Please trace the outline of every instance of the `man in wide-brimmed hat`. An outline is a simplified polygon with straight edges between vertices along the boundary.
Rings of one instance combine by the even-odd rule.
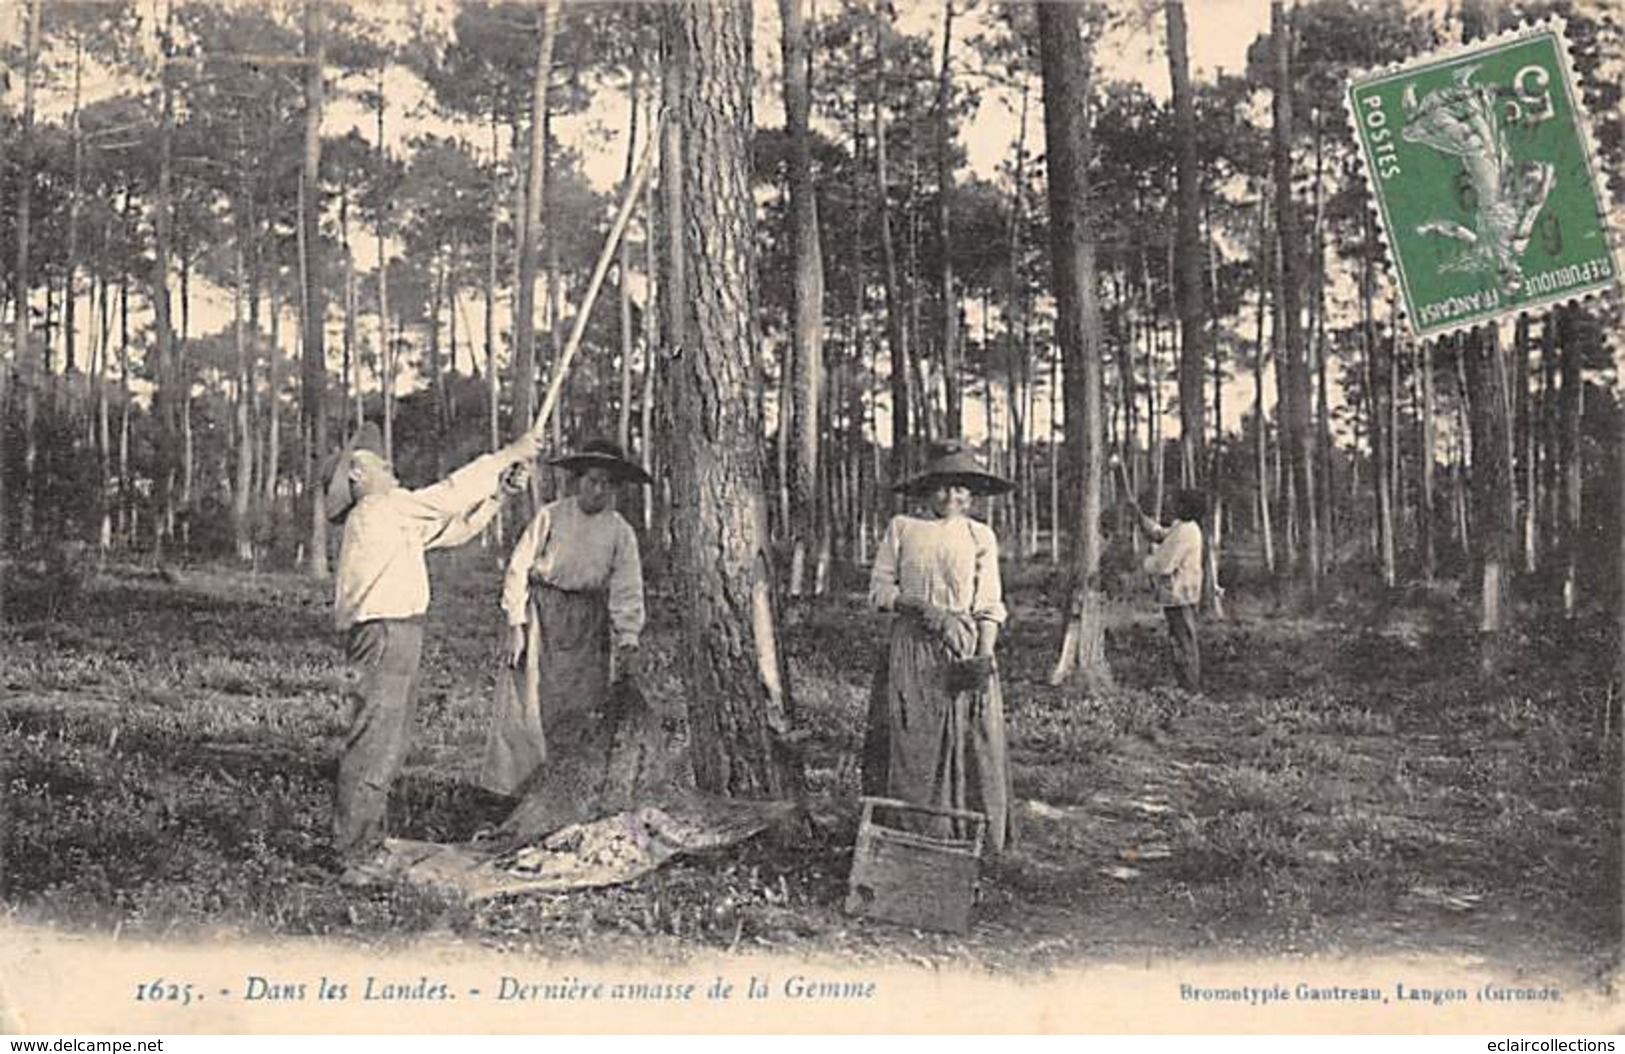
[[[638,646],[646,615],[637,534],[613,506],[616,487],[628,483],[648,485],[653,479],[611,440],[594,438],[574,452],[550,461],[572,473],[574,493],[541,507],[514,547],[504,581],[502,604],[509,627],[508,656],[510,673],[501,680],[481,783],[495,793],[513,793],[551,750],[571,748],[555,739],[564,718],[602,708],[612,679],[635,678],[640,666]]]
[[[384,879],[383,854],[388,797],[407,752],[423,629],[430,593],[425,551],[459,545],[477,536],[497,513],[504,493],[515,493],[526,484],[526,463],[539,456],[542,434],[528,433],[498,452],[482,456],[438,483],[412,491],[401,486],[386,455],[377,425],[365,422],[331,461],[324,503],[329,520],[343,520],[343,534],[335,580],[334,607],[336,627],[348,633],[348,659],[360,676],[350,693],[352,715],[337,778],[335,837],[345,885],[368,885]]]
[[[938,446],[923,471],[896,486],[897,491],[925,498],[931,514],[893,516],[877,551],[871,573],[869,600],[875,608],[898,613],[874,682],[864,749],[863,782],[865,794],[898,799],[927,809],[976,811],[986,815],[989,846],[997,853],[1009,844],[1012,795],[1001,686],[993,656],[1005,617],[996,537],[989,526],[967,516],[974,496],[1008,492],[1013,484],[986,470],[958,442]]]

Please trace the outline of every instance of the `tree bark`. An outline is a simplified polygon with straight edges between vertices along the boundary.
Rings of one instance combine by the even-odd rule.
[[[1194,111],[1187,47],[1185,8],[1183,0],[1167,0],[1165,5],[1168,58],[1172,88],[1175,132],[1177,197],[1176,265],[1173,276],[1181,342],[1179,363],[1181,482],[1184,487],[1204,487],[1206,474],[1204,401],[1205,373],[1210,343],[1202,294],[1202,254],[1199,221],[1201,198]]]
[[[162,563],[166,540],[166,514],[172,507],[177,431],[176,424],[177,380],[175,368],[168,281],[170,268],[172,217],[172,151],[174,116],[174,95],[169,68],[172,47],[173,5],[166,5],[165,25],[162,31],[158,186],[154,208],[155,250],[151,281],[155,354],[153,405],[157,436],[154,477],[156,501],[153,521],[155,558]]]
[[[541,14],[537,58],[532,81],[530,126],[525,174],[523,219],[519,226],[518,279],[514,323],[516,388],[514,394],[515,414],[511,429],[517,434],[530,426],[536,411],[535,289],[537,270],[536,247],[543,216],[546,176],[545,152],[548,93],[557,23],[560,15],[560,0],[545,0]]]
[[[1326,328],[1327,311],[1326,306],[1327,267],[1325,246],[1327,221],[1325,201],[1325,138],[1322,112],[1317,108],[1311,107],[1314,161],[1314,214],[1312,238],[1314,285],[1314,299],[1310,309],[1314,330],[1308,340],[1315,390],[1315,413],[1316,499],[1315,519],[1320,531],[1320,547],[1324,568],[1335,566],[1337,550],[1335,515],[1336,507],[1329,397],[1329,355]],[[1391,427],[1387,434],[1391,440],[1395,432]],[[1391,389],[1389,406],[1395,405]],[[1390,496],[1396,494],[1390,482]],[[1390,505],[1390,526],[1392,522],[1392,509]]]
[[[181,440],[179,481],[180,485],[179,507],[182,551],[189,552],[191,519],[194,508],[195,444],[191,390],[192,369],[190,359],[191,258],[188,238],[182,241],[179,267],[180,323],[176,348],[176,378],[179,391]]]
[[[619,368],[619,401],[617,419],[617,440],[623,451],[631,452],[632,383],[635,342],[631,294],[629,284],[631,269],[631,241],[623,237],[618,248],[618,280],[621,357]],[[640,109],[641,66],[634,63],[629,96],[629,111],[627,152],[622,187],[630,186],[637,157],[638,118]]]
[[[251,394],[254,383],[253,359],[249,335],[245,328],[244,302],[247,292],[247,245],[254,229],[245,162],[242,174],[236,220],[234,255],[235,279],[233,286],[233,332],[237,363],[236,394],[234,413],[236,437],[236,467],[232,509],[233,531],[238,559],[246,565],[253,560],[253,539],[251,519],[254,453],[254,438],[250,413]]]
[[[1271,311],[1270,289],[1278,284],[1273,275],[1275,259],[1274,243],[1269,221],[1269,201],[1267,196],[1261,196],[1260,203],[1258,260],[1259,264],[1258,309],[1255,339],[1254,378],[1254,447],[1257,493],[1257,510],[1264,568],[1272,578],[1276,572],[1276,560],[1273,534],[1269,459],[1268,454],[1268,424],[1264,407],[1266,354],[1265,331],[1266,317]]]
[[[643,309],[645,351],[642,366],[640,409],[639,462],[645,472],[654,475],[656,436],[655,402],[659,359],[659,299],[663,295],[657,287],[658,262],[656,220],[658,190],[651,184],[645,194],[645,261],[646,297]],[[646,535],[652,535],[654,526],[655,487],[643,487],[642,492],[642,527]],[[651,121],[651,135],[660,134]],[[659,100],[652,100],[652,113]],[[664,545],[664,539],[659,539],[658,544]]]
[[[1006,397],[1010,414],[1010,464],[1019,489],[1010,497],[1016,553],[1024,559],[1029,555],[1026,546],[1028,531],[1027,515],[1030,484],[1023,471],[1026,456],[1028,416],[1022,403],[1022,379],[1026,365],[1017,325],[1026,294],[1021,268],[1022,226],[1025,217],[1026,151],[1028,123],[1029,88],[1027,78],[1023,77],[1014,166],[1007,267],[1007,285],[1003,312],[1006,349]]]
[[[32,208],[33,132],[35,101],[35,78],[43,0],[31,0],[27,13],[24,50],[24,102],[17,149],[19,184],[16,207],[16,270],[13,283],[14,303],[14,352],[25,386],[31,385],[29,316],[31,212]],[[8,536],[10,510],[6,503],[4,467],[9,464],[5,443],[6,428],[0,426],[0,554],[4,551]],[[9,418],[12,363],[0,364],[0,414]],[[0,614],[3,614],[3,599],[0,599]]]
[[[1574,322],[1572,309],[1565,307],[1556,310],[1562,359],[1559,405],[1560,429],[1560,458],[1562,469],[1561,496],[1561,535],[1564,560],[1563,609],[1566,617],[1575,617],[1579,606],[1579,553],[1582,523],[1583,477],[1582,433],[1581,427],[1584,401],[1581,344]]]
[[[389,210],[387,201],[380,200],[376,228],[378,339],[377,362],[379,374],[382,421],[382,436],[386,458],[394,459],[394,387],[396,376],[394,365],[394,348],[390,338],[390,319],[388,289],[388,261],[386,246]],[[386,66],[381,64],[378,71],[376,125],[378,164],[381,179],[387,165],[388,157],[385,138],[385,103],[384,80]]]
[[[1077,7],[1048,2],[1038,8],[1047,152],[1052,268],[1058,315],[1057,340],[1066,363],[1067,454],[1076,502],[1071,567],[1071,599],[1065,642],[1050,681],[1055,685],[1078,671],[1091,693],[1111,682],[1104,649],[1104,601],[1099,581],[1101,486],[1104,453],[1102,441],[1102,347],[1096,289],[1094,234],[1090,219],[1088,163],[1091,155],[1089,103],[1092,57],[1082,40]]]
[[[1434,579],[1437,569],[1435,513],[1435,461],[1436,441],[1435,412],[1434,341],[1418,341],[1422,392],[1419,452],[1421,472],[1421,490],[1419,532],[1422,552],[1424,577],[1429,583]]]
[[[65,267],[64,333],[65,367],[64,375],[70,382],[76,370],[76,320],[78,293],[77,284],[81,203],[83,182],[84,141],[80,124],[83,71],[83,42],[75,32],[74,84],[70,124],[73,151]]]
[[[1481,582],[1479,631],[1492,639],[1505,628],[1505,604],[1511,552],[1511,491],[1512,482],[1510,418],[1503,351],[1494,330],[1469,334],[1464,343],[1474,456],[1472,464],[1474,540]],[[1486,639],[1483,654],[1487,662],[1493,658],[1498,644]]]
[[[265,450],[262,458],[263,470],[262,481],[265,523],[268,527],[276,521],[278,483],[281,470],[281,424],[280,392],[283,383],[280,340],[280,321],[282,310],[279,296],[280,280],[278,261],[273,257],[271,269],[267,276],[268,294],[268,306],[270,315],[267,366],[267,396],[265,412]]]
[[[327,519],[320,496],[326,485],[319,475],[327,448],[325,329],[326,310],[324,268],[321,250],[321,199],[320,170],[326,45],[324,0],[305,0],[305,101],[303,165],[301,175],[301,238],[303,294],[302,422],[305,484],[303,502],[309,528],[306,572],[318,581],[328,578],[327,543]]]
[[[951,199],[953,192],[953,166],[952,162],[953,126],[950,110],[952,99],[951,47],[954,17],[954,0],[945,0],[943,34],[936,103],[937,219],[940,259],[941,358],[945,393],[945,437],[959,440],[963,433],[960,368],[959,305],[952,259]]]
[[[1498,326],[1469,334],[1464,341],[1474,454],[1472,469],[1474,530],[1481,583],[1480,598],[1481,666],[1493,667],[1500,657],[1500,634],[1506,623],[1506,601],[1514,525],[1511,407],[1505,354],[1500,345]],[[1463,40],[1469,41],[1487,36],[1499,29],[1501,0],[1471,0],[1461,10]]]
[[[1395,438],[1389,431],[1387,400],[1395,397],[1388,387],[1386,363],[1380,354],[1381,342],[1376,331],[1374,312],[1375,228],[1368,213],[1366,220],[1366,239],[1361,261],[1362,336],[1365,347],[1365,381],[1368,397],[1373,487],[1375,491],[1379,566],[1384,587],[1390,590],[1397,585],[1394,537],[1393,495],[1389,467],[1389,445]]]
[[[490,190],[491,206],[487,235],[487,263],[485,279],[484,344],[487,404],[487,441],[489,450],[495,452],[501,445],[500,412],[500,380],[497,368],[497,339],[496,308],[499,262],[499,242],[501,187],[497,168],[499,151],[498,114],[493,106],[490,120],[492,179]],[[500,508],[488,536],[501,546],[505,537],[504,513]]]
[[[899,283],[890,200],[887,158],[887,136],[881,100],[882,89],[877,85],[873,107],[873,119],[880,236],[884,269],[887,344],[890,356],[891,422],[892,426],[890,476],[894,483],[907,477],[910,463],[909,448],[912,431],[910,423],[910,350],[908,345],[902,293]],[[878,37],[880,24],[877,20],[876,62],[881,71],[877,75],[884,82],[884,48]]]
[[[790,688],[777,637],[759,442],[762,408],[755,274],[755,210],[751,187],[752,12],[748,0],[672,3],[663,19],[673,81],[681,149],[666,159],[680,174],[681,226],[674,229],[675,254],[686,272],[679,281],[666,280],[668,318],[683,318],[666,343],[684,350],[671,364],[673,532],[676,592],[689,603],[682,673],[686,683],[695,780],[703,790],[741,797],[783,797],[798,783],[782,744],[790,725]]]
[[[1302,520],[1296,539],[1301,558],[1296,565],[1312,598],[1318,593],[1322,569],[1319,526],[1317,520],[1315,440],[1310,421],[1310,382],[1304,356],[1302,325],[1296,277],[1302,274],[1300,237],[1292,186],[1293,88],[1291,28],[1281,0],[1271,0],[1271,26],[1274,102],[1273,164],[1276,199],[1276,219],[1282,279],[1278,287],[1283,329],[1279,347],[1283,371],[1281,429],[1292,485],[1290,493]]]
[[[827,544],[818,527],[826,520],[820,500],[819,476],[820,392],[824,382],[823,300],[825,283],[811,148],[811,49],[802,0],[779,0],[782,28],[783,74],[787,130],[790,146],[789,182],[795,276],[793,289],[794,315],[791,355],[794,365],[793,399],[779,410],[792,425],[793,455],[790,466],[790,517],[785,529],[791,545],[790,597],[799,597],[807,590],[804,578],[809,553],[822,554]]]
[[[1530,386],[1531,360],[1529,320],[1527,315],[1520,315],[1516,323],[1513,392],[1516,409],[1516,464],[1518,472],[1517,511],[1523,570],[1528,575],[1537,571],[1538,481],[1534,424]]]

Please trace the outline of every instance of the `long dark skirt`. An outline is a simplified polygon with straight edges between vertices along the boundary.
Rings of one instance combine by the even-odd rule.
[[[540,628],[536,688],[543,729],[550,743],[557,741],[562,724],[572,715],[600,710],[607,697],[610,670],[611,640],[606,592],[600,591],[567,592],[544,585],[534,586],[529,623]]]
[[[868,795],[896,798],[914,804],[982,812],[988,819],[988,847],[999,853],[1010,841],[1012,793],[1001,685],[996,671],[984,691],[951,691],[947,673],[958,652],[915,619],[901,616],[895,620],[888,652],[878,666],[872,692],[864,755],[863,788]]]
[[[522,668],[500,670],[481,776],[481,785],[497,794],[516,794],[549,758],[570,751],[581,734],[584,721],[603,706],[608,692],[611,643],[606,592],[568,592],[533,582],[526,627],[526,658]]]

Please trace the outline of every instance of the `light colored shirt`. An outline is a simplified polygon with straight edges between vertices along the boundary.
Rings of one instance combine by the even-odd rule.
[[[892,517],[877,551],[871,573],[869,599],[872,606],[889,611],[902,598],[1001,624],[1008,618],[1003,600],[996,535],[987,525],[964,516],[941,519],[900,515]]]
[[[374,619],[397,619],[421,616],[427,609],[430,596],[425,551],[459,545],[478,535],[501,507],[499,476],[514,460],[499,454],[484,455],[437,483],[414,491],[403,488],[360,498],[347,514],[335,580],[334,620],[340,629]]]
[[[573,495],[543,506],[520,537],[512,553],[503,585],[502,606],[510,626],[525,625],[531,579],[533,575],[555,588],[569,592],[605,591],[615,645],[637,647],[646,618],[639,548],[633,527],[613,508],[588,515]]]
[[[1150,532],[1159,542],[1144,560],[1143,568],[1152,578],[1158,604],[1166,607],[1198,604],[1201,594],[1203,536],[1199,525],[1191,521],[1177,521],[1171,526]]]

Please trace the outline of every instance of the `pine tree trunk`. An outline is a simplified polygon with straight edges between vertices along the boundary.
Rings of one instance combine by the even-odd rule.
[[[233,333],[237,364],[236,397],[235,401],[236,465],[232,510],[233,531],[238,559],[246,565],[253,560],[253,543],[251,508],[254,439],[249,410],[254,381],[253,359],[250,348],[250,338],[245,329],[244,304],[247,283],[246,242],[253,228],[248,209],[245,172],[236,221],[234,254],[235,280],[233,287]]]
[[[447,406],[447,396],[441,348],[441,319],[445,306],[446,269],[445,258],[447,250],[442,245],[433,254],[428,262],[430,289],[430,305],[425,321],[426,367],[433,411],[430,437],[436,478],[444,474],[444,446],[449,417]]]
[[[682,671],[689,708],[690,739],[696,782],[703,790],[740,797],[784,797],[798,784],[781,743],[790,725],[790,688],[777,637],[759,447],[762,406],[758,377],[755,266],[755,212],[751,189],[752,11],[746,0],[671,3],[663,21],[677,104],[674,123],[681,129],[681,150],[667,161],[681,172],[681,224],[674,240],[687,274],[679,281],[667,280],[669,316],[684,316],[666,344],[686,349],[671,365],[672,491],[684,499],[674,510],[673,536],[677,594],[689,600]]]
[[[1481,577],[1479,631],[1493,638],[1505,628],[1507,581],[1510,574],[1511,539],[1510,492],[1512,481],[1510,420],[1503,355],[1496,332],[1471,333],[1464,342],[1474,455],[1472,464],[1473,502],[1477,564]],[[1495,653],[1496,644],[1487,640],[1483,654],[1488,661]]]
[[[80,123],[83,71],[83,48],[81,39],[75,33],[74,85],[70,116],[70,131],[72,142],[72,164],[65,266],[64,331],[65,369],[64,375],[70,382],[76,370],[76,326],[80,216],[83,187],[84,142]]]
[[[183,243],[180,262],[179,286],[180,290],[180,325],[176,351],[181,423],[180,480],[181,545],[184,553],[190,551],[190,527],[194,504],[195,450],[191,391],[190,334],[191,272],[190,247]]]
[[[1263,196],[1260,201],[1258,262],[1259,266],[1258,306],[1255,340],[1254,379],[1254,447],[1257,495],[1256,507],[1265,572],[1272,577],[1276,574],[1276,559],[1273,534],[1268,439],[1268,423],[1264,407],[1266,354],[1265,331],[1266,317],[1271,311],[1270,288],[1278,284],[1273,277],[1275,256],[1269,221],[1269,197]]]
[[[118,486],[121,544],[128,547],[133,545],[135,532],[135,511],[130,463],[131,413],[129,315],[129,291],[130,277],[127,273],[121,276],[120,291],[120,367],[121,409],[118,464]],[[126,191],[125,212],[129,212],[129,195]]]
[[[660,462],[668,467],[660,476],[660,492],[652,502],[653,531],[669,559],[673,552],[673,507],[671,482],[672,438],[676,430],[671,403],[672,382],[671,363],[680,358],[689,337],[687,308],[689,293],[688,263],[683,248],[682,233],[685,223],[683,146],[685,139],[681,122],[670,115],[662,125],[660,209],[662,242],[657,279],[658,301],[662,331],[661,345],[669,355],[656,382],[660,385]],[[669,33],[662,38],[662,101],[666,114],[675,115],[681,102],[681,82],[673,67],[675,46]]]
[[[177,381],[174,358],[169,288],[172,216],[172,151],[174,116],[174,95],[168,61],[172,46],[173,2],[167,6],[161,46],[164,64],[161,72],[158,187],[154,205],[155,249],[151,282],[155,356],[153,406],[157,435],[154,470],[155,496],[153,534],[155,560],[164,562],[168,512],[172,511],[177,431],[176,423]]]
[[[937,226],[940,273],[941,362],[943,374],[946,420],[941,435],[954,440],[963,436],[958,293],[953,267],[951,204],[953,189],[952,147],[953,143],[951,55],[953,24],[955,15],[954,0],[945,0],[944,9],[943,36],[936,102]]]
[[[514,394],[514,418],[510,429],[516,434],[530,427],[537,410],[536,399],[537,358],[535,343],[535,289],[537,273],[537,241],[540,236],[545,199],[548,92],[557,24],[560,16],[560,0],[545,0],[541,14],[536,64],[533,72],[527,157],[525,169],[522,221],[518,230],[518,284],[514,319],[516,388]]]
[[[35,101],[35,77],[40,41],[43,0],[30,0],[26,19],[23,80],[24,103],[16,151],[19,190],[16,205],[16,270],[13,277],[14,311],[14,355],[21,366],[25,400],[30,398],[32,353],[30,349],[29,315],[29,291],[33,156],[33,132]],[[9,461],[5,440],[7,429],[0,426],[0,558],[4,553],[9,537],[10,512],[4,482]],[[0,363],[0,414],[9,420],[11,365]]]
[[[1058,310],[1057,339],[1066,363],[1067,454],[1077,503],[1071,561],[1071,593],[1068,626],[1060,657],[1049,679],[1055,685],[1078,671],[1090,693],[1111,683],[1104,647],[1104,600],[1099,581],[1100,561],[1101,478],[1105,460],[1102,439],[1102,346],[1096,289],[1095,242],[1089,214],[1089,160],[1091,155],[1089,101],[1092,64],[1080,31],[1077,7],[1044,3],[1038,11],[1043,79],[1053,280]]]
[[[1321,113],[1318,108],[1311,109],[1314,146],[1314,200],[1313,243],[1315,284],[1314,300],[1310,308],[1314,329],[1309,345],[1315,384],[1317,471],[1317,497],[1319,504],[1316,515],[1321,534],[1320,549],[1325,569],[1336,563],[1337,546],[1335,524],[1335,488],[1329,400],[1329,347],[1326,334],[1326,303],[1327,267],[1325,251],[1325,237],[1327,221],[1324,199],[1325,140]],[[1390,439],[1395,433],[1389,430]]]
[[[349,210],[349,189],[346,183],[340,187],[340,246],[344,260],[344,269],[342,311],[343,315],[341,380],[342,396],[344,406],[340,420],[340,436],[345,437],[352,433],[360,418],[360,368],[355,359],[356,352],[354,260],[350,239]],[[354,419],[352,419],[352,399],[354,399]]]
[[[1212,620],[1224,620],[1223,590],[1220,581],[1225,512],[1225,490],[1220,486],[1225,477],[1223,470],[1223,397],[1224,375],[1221,348],[1217,340],[1209,340],[1212,350],[1214,395],[1212,444],[1205,456],[1207,486],[1211,502],[1209,528],[1204,536],[1202,611]],[[1218,302],[1216,241],[1213,236],[1211,211],[1207,212],[1206,245],[1208,302],[1214,312]],[[1204,312],[1203,325],[1209,320],[1209,314]]]
[[[549,327],[550,358],[548,372],[549,384],[560,368],[564,341],[564,321],[567,309],[566,280],[561,261],[560,238],[548,237],[545,268],[545,286],[548,291],[547,319]],[[573,405],[571,397],[572,388],[568,374],[564,374],[557,407],[549,422],[551,438],[555,449],[564,449],[564,422]],[[544,154],[544,183],[551,184],[553,163],[555,155],[550,116],[544,123],[546,146]],[[563,470],[553,472],[550,499],[562,496],[566,484]],[[582,304],[583,312],[588,305]]]
[[[394,364],[394,348],[390,339],[390,318],[388,288],[388,259],[386,248],[390,211],[388,201],[380,201],[378,208],[376,235],[378,328],[377,335],[377,363],[379,374],[382,426],[381,431],[386,458],[394,459],[394,386],[396,375]],[[376,128],[378,161],[381,169],[386,165],[388,156],[385,142],[385,102],[384,81],[386,66],[380,63],[376,87],[378,103],[376,115]]]
[[[1007,277],[1003,315],[1006,349],[1006,397],[1010,413],[1010,463],[1019,489],[1010,497],[1016,553],[1024,560],[1031,555],[1026,548],[1028,532],[1027,497],[1031,482],[1024,479],[1023,468],[1026,456],[1028,417],[1023,408],[1020,381],[1026,366],[1017,326],[1026,292],[1021,272],[1022,228],[1025,216],[1026,151],[1029,95],[1027,79],[1023,78],[1014,171],[1008,246]]]
[[[880,214],[879,225],[884,267],[886,328],[890,360],[891,416],[892,422],[890,478],[895,483],[907,476],[910,464],[909,447],[911,436],[910,352],[898,273],[892,221],[887,164],[887,137],[880,99],[877,91],[873,107],[876,174]],[[883,62],[881,46],[877,42],[877,63]]]
[[[619,368],[619,402],[617,420],[617,440],[623,451],[631,452],[632,384],[635,337],[629,280],[631,272],[631,240],[623,236],[618,247],[618,280],[621,357]],[[623,188],[630,185],[636,163],[641,79],[641,65],[634,64],[629,96],[629,118],[626,162],[623,178]]]
[[[111,318],[109,282],[104,272],[99,278],[99,353],[93,377],[94,395],[96,410],[96,442],[98,473],[99,551],[104,556],[111,551],[114,541],[114,509],[115,495],[113,490],[111,416],[108,394],[107,373],[111,342],[110,324]],[[108,238],[104,236],[103,245],[108,244]],[[104,229],[110,232],[110,221]]]
[[[1434,341],[1418,341],[1422,392],[1419,451],[1421,470],[1420,536],[1425,580],[1431,582],[1437,574],[1435,493],[1436,411],[1434,365]]]
[[[1362,332],[1365,348],[1366,384],[1371,445],[1372,481],[1375,492],[1379,567],[1384,588],[1391,590],[1397,585],[1394,536],[1393,497],[1389,467],[1389,444],[1396,438],[1390,431],[1386,400],[1395,398],[1388,385],[1387,366],[1380,352],[1382,342],[1377,335],[1374,314],[1375,229],[1368,215],[1365,248],[1361,260],[1361,292]]]
[[[1283,279],[1278,290],[1284,327],[1280,347],[1284,378],[1280,436],[1290,472],[1289,507],[1295,505],[1302,518],[1296,539],[1301,558],[1295,563],[1312,598],[1318,593],[1322,569],[1317,504],[1315,438],[1310,422],[1311,397],[1308,371],[1305,362],[1297,278],[1302,272],[1298,223],[1292,183],[1291,145],[1293,136],[1293,74],[1290,62],[1293,35],[1281,0],[1271,0],[1271,34],[1274,69],[1274,132],[1273,166],[1275,178],[1277,228]]]
[[[501,197],[498,180],[499,126],[498,115],[494,107],[490,120],[492,181],[491,192],[491,209],[487,233],[487,254],[484,296],[484,349],[487,404],[487,448],[494,452],[501,447],[500,406],[500,380],[497,367],[497,336],[496,309],[499,263],[499,240]],[[503,511],[500,507],[486,540],[499,546],[503,544],[506,535]]]
[[[1050,536],[1049,558],[1052,565],[1059,565],[1061,561],[1061,549],[1063,534],[1061,526],[1061,510],[1060,447],[1062,436],[1062,415],[1058,411],[1058,396],[1061,391],[1060,363],[1061,355],[1058,349],[1052,349],[1050,363],[1049,407],[1050,411],[1049,462],[1049,484],[1048,488]]]
[[[794,451],[788,463],[790,506],[784,528],[791,547],[790,597],[801,597],[807,590],[804,574],[809,551],[822,552],[827,542],[818,526],[826,517],[819,496],[820,455],[819,446],[820,392],[824,383],[824,344],[823,321],[824,273],[809,129],[812,98],[810,77],[811,49],[802,0],[778,0],[782,26],[783,74],[787,130],[790,146],[789,178],[792,240],[795,274],[793,293],[793,335],[787,358],[793,363],[792,399],[780,405],[781,429],[787,421]]]
[[[1200,231],[1201,180],[1198,166],[1194,108],[1187,49],[1184,0],[1167,0],[1165,5],[1168,61],[1171,79],[1175,134],[1177,198],[1176,265],[1172,274],[1180,334],[1179,370],[1181,482],[1184,487],[1205,486],[1206,464],[1203,390],[1209,340],[1202,294]]]
[[[325,269],[321,249],[321,198],[320,169],[326,45],[324,0],[305,0],[305,99],[303,164],[301,176],[301,220],[303,351],[301,372],[303,473],[305,480],[303,508],[309,528],[306,572],[313,578],[324,581],[329,575],[327,552],[327,521],[321,496],[326,484],[319,474],[327,448],[325,327],[326,315]]]
[[[1559,403],[1561,462],[1562,469],[1561,534],[1564,559],[1563,609],[1566,616],[1572,618],[1579,612],[1579,551],[1581,538],[1583,485],[1582,422],[1584,400],[1581,343],[1575,330],[1572,310],[1565,307],[1557,309],[1562,359],[1561,377],[1562,381]]]
[[[1539,483],[1542,550],[1559,560],[1562,556],[1559,487],[1561,443],[1558,432],[1558,403],[1557,380],[1559,371],[1557,349],[1557,316],[1555,311],[1548,311],[1542,319],[1540,347],[1541,365],[1541,387],[1538,422],[1540,477]]]
[[[644,352],[640,409],[639,463],[646,473],[654,475],[656,440],[655,400],[658,369],[659,327],[658,298],[662,295],[657,287],[658,262],[656,225],[657,191],[652,184],[645,193],[645,279],[647,293],[643,308],[644,334]],[[653,532],[655,487],[643,487],[642,526],[646,537]],[[652,114],[659,100],[651,100]],[[652,121],[650,134],[657,134]],[[668,130],[673,122],[667,121]]]
[[[1516,323],[1515,353],[1514,362],[1516,369],[1512,379],[1516,413],[1516,463],[1518,471],[1517,508],[1523,569],[1526,574],[1534,574],[1537,569],[1538,485],[1536,447],[1530,386],[1531,360],[1529,322],[1528,315],[1520,315]]]
[[[1470,420],[1470,403],[1465,363],[1467,354],[1465,340],[1459,337],[1452,339],[1454,377],[1455,381],[1457,454],[1454,476],[1454,496],[1457,539],[1464,555],[1469,555],[1472,534],[1467,490],[1470,468],[1474,461]]]
[[[1500,345],[1498,327],[1468,335],[1463,345],[1471,410],[1474,533],[1477,546],[1477,564],[1481,577],[1479,630],[1484,637],[1480,651],[1481,665],[1490,669],[1501,659],[1499,637],[1507,622],[1506,603],[1511,566],[1514,499],[1513,444],[1510,396],[1505,354]],[[1501,0],[1475,0],[1464,4],[1461,13],[1463,40],[1469,41],[1486,37],[1499,30]]]
[[[267,527],[274,523],[277,515],[278,484],[280,475],[281,423],[280,393],[282,385],[280,335],[281,306],[279,301],[280,279],[278,262],[273,259],[272,268],[267,278],[270,325],[267,370],[268,386],[266,412],[265,450],[262,460],[264,467],[262,483]]]

